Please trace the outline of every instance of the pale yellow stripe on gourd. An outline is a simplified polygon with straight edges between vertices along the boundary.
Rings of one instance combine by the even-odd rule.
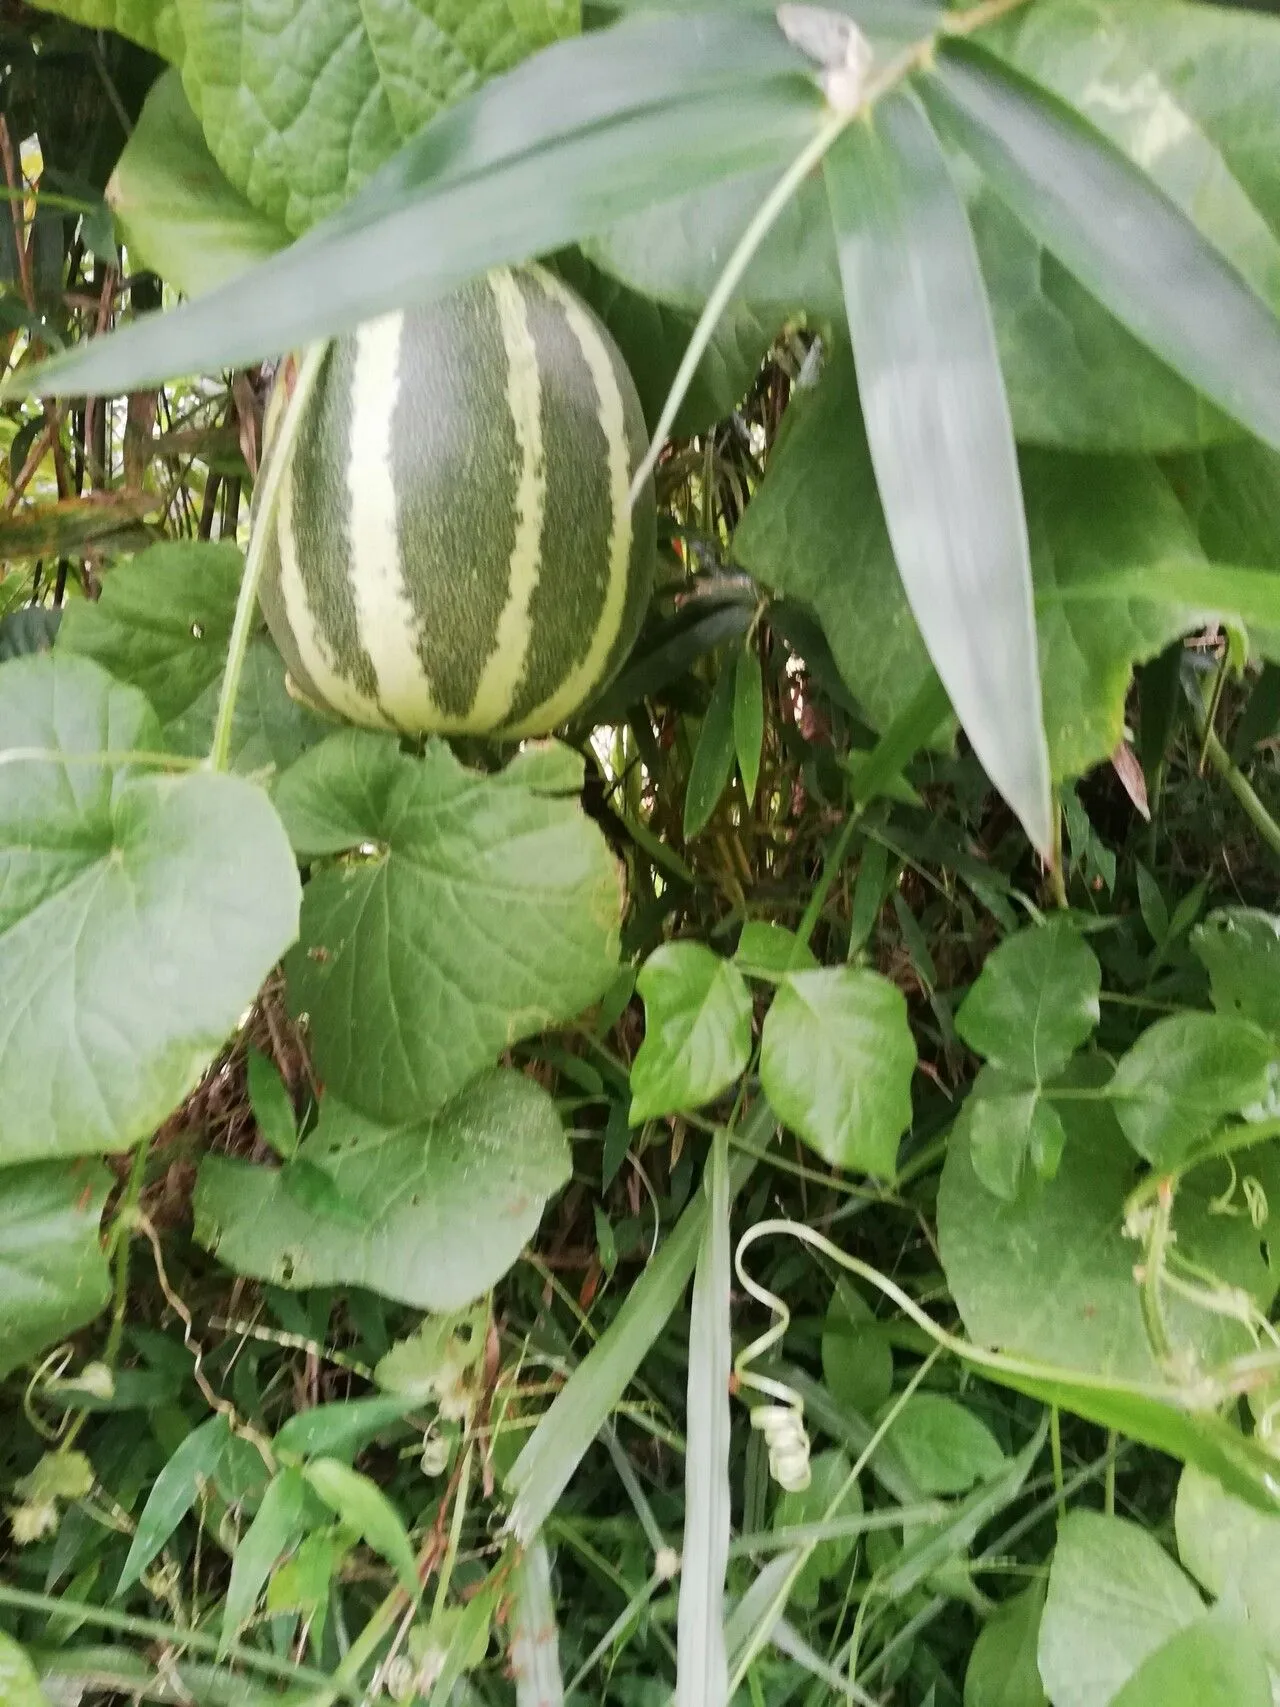
[[[301,571],[293,524],[295,497],[294,472],[290,465],[282,477],[276,519],[276,539],[280,564],[279,590],[284,604],[289,631],[311,684],[330,709],[356,723],[367,724],[372,721],[386,725],[376,705],[371,706],[338,670],[309,604]]]
[[[539,579],[547,487],[541,416],[541,386],[537,348],[530,328],[525,300],[510,270],[498,268],[486,278],[497,307],[507,362],[507,398],[522,462],[516,494],[516,535],[510,560],[507,601],[498,620],[494,647],[484,666],[466,723],[471,730],[487,731],[500,727],[506,719],[525,671],[531,637],[530,605]]]
[[[624,399],[610,353],[591,316],[575,296],[552,274],[540,267],[529,268],[543,288],[561,307],[586,361],[597,395],[598,418],[608,446],[610,491],[613,525],[610,546],[609,578],[600,619],[586,655],[557,689],[509,731],[512,736],[556,726],[572,715],[598,681],[618,636],[625,612],[633,531],[629,499],[631,471]]]
[[[347,485],[350,504],[347,524],[351,590],[360,640],[375,670],[380,705],[391,722],[405,728],[421,728],[440,722],[440,714],[426,679],[416,640],[416,617],[405,583],[398,528],[392,438],[399,391],[403,314],[393,313],[364,324],[358,331],[350,394],[352,409]]]

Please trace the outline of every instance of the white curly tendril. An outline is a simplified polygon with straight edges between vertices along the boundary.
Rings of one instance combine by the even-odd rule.
[[[768,1452],[770,1475],[786,1492],[802,1492],[810,1486],[810,1443],[803,1419],[803,1404],[797,1393],[784,1383],[750,1371],[750,1365],[783,1338],[790,1323],[790,1312],[785,1302],[752,1279],[743,1266],[743,1251],[751,1239],[750,1232],[740,1240],[735,1255],[735,1266],[740,1284],[748,1294],[771,1310],[774,1320],[769,1329],[740,1352],[733,1367],[739,1390],[748,1389],[774,1402],[753,1405],[749,1412],[751,1426],[762,1433]]]

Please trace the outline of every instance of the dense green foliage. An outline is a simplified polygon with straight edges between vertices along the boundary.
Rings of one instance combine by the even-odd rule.
[[[387,8],[317,0],[0,0],[0,440],[9,461],[0,543],[0,1707],[131,1701],[777,1707],[838,1701],[1006,1707],[1267,1707],[1280,1677],[1280,1252],[1272,1225],[1280,1191],[1280,17],[1188,0],[833,0],[832,10],[751,0],[423,0]],[[658,583],[622,668],[546,740],[407,738],[348,726],[296,701],[258,607],[289,461],[330,338],[535,257],[593,308],[622,352],[646,418],[659,529]],[[302,351],[277,459],[260,456],[274,361]],[[473,501],[448,519],[461,587]],[[459,630],[451,663],[478,676],[488,656]]]

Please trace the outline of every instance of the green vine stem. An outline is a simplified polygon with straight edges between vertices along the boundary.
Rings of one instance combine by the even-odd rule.
[[[224,1664],[231,1663],[269,1678],[298,1687],[322,1688],[334,1696],[359,1705],[364,1695],[359,1685],[236,1643],[226,1644],[216,1635],[118,1612],[67,1597],[21,1590],[0,1582],[0,1606],[55,1617],[71,1617],[87,1624],[160,1644],[168,1651],[202,1653]]]
[[[1222,778],[1266,844],[1275,855],[1280,856],[1280,827],[1239,768],[1235,763],[1206,719],[1203,734],[1203,749],[1206,759]]]
[[[898,1307],[940,1349],[948,1351],[970,1366],[1042,1384],[1067,1383],[1093,1392],[1119,1394],[1134,1398],[1155,1400],[1198,1414],[1215,1408],[1227,1395],[1223,1377],[1177,1384],[1131,1381],[1118,1376],[1105,1376],[990,1351],[941,1328],[902,1288],[875,1268],[848,1254],[816,1230],[792,1220],[776,1219],[759,1222],[740,1238],[734,1262],[741,1282],[755,1292],[743,1267],[744,1252],[760,1239],[781,1235],[796,1239],[874,1287]],[[1275,1374],[1277,1358],[1272,1353],[1268,1367]],[[771,1342],[778,1337],[775,1331],[761,1338]]]
[[[330,345],[326,340],[309,347],[300,358],[292,393],[270,455],[264,459],[255,500],[255,513],[242,583],[237,603],[211,746],[206,764],[215,772],[228,769],[233,724],[243,670],[255,621],[258,593],[285,476],[307,404],[315,390]]]

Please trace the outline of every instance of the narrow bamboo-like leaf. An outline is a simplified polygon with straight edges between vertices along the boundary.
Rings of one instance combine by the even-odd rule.
[[[1047,853],[1052,843],[1049,760],[1043,725],[1030,560],[1012,427],[987,296],[965,210],[929,121],[914,98],[903,93],[882,101],[871,122],[850,127],[830,151],[825,170],[868,439],[899,574],[933,662],[978,756],[1039,850]]]
[[[14,389],[53,394],[118,394],[194,371],[247,365],[280,351],[341,333],[378,314],[445,292],[487,268],[567,246],[655,202],[752,168],[779,167],[810,138],[821,121],[822,99],[804,60],[769,19],[748,19],[726,13],[693,19],[645,15],[557,44],[450,108],[388,162],[343,209],[293,247],[163,317],[145,318],[15,378]]]
[[[754,802],[759,772],[763,739],[763,684],[759,656],[753,647],[748,646],[739,654],[735,671],[733,716],[735,745],[740,773],[748,803]]]
[[[730,1204],[727,1136],[719,1131],[713,1140],[708,1177],[709,1212],[695,1274],[689,1342],[688,1414],[685,1471],[686,1510],[678,1614],[676,1707],[727,1707],[728,1671],[724,1624],[724,1592],[730,1534],[730,1378],[732,1358],[730,1311],[731,1259],[729,1216]]]
[[[378,1433],[403,1417],[421,1402],[420,1395],[397,1393],[320,1405],[296,1414],[287,1420],[277,1433],[273,1444],[277,1451],[307,1456],[348,1452],[364,1445]]]
[[[256,1516],[236,1548],[224,1605],[221,1642],[224,1653],[242,1625],[250,1618],[264,1585],[283,1553],[295,1543],[303,1531],[303,1513],[308,1491],[305,1479],[298,1470],[287,1468],[279,1472],[267,1488]]]
[[[407,1593],[415,1600],[421,1593],[412,1546],[401,1516],[376,1483],[336,1459],[319,1457],[306,1465],[303,1474],[319,1496],[345,1524],[360,1534],[367,1544],[391,1563]]]
[[[231,1437],[226,1418],[218,1414],[190,1433],[182,1442],[153,1482],[116,1589],[117,1598],[133,1585],[164,1546],[196,1500],[201,1484],[212,1477]]]
[[[1229,262],[1140,168],[1059,99],[971,45],[950,43],[938,54],[932,73],[920,83],[926,101],[1019,219],[1131,332],[1232,417],[1273,447],[1280,448],[1280,321]]]
[[[695,836],[706,826],[732,774],[735,755],[735,709],[734,670],[726,667],[722,669],[717,679],[707,711],[703,718],[693,756],[684,805],[683,828],[686,841]]]
[[[510,1655],[516,1686],[516,1707],[562,1707],[565,1698],[563,1676],[560,1668],[558,1634],[550,1577],[550,1557],[541,1536],[527,1549],[514,1574],[515,1599]]]

